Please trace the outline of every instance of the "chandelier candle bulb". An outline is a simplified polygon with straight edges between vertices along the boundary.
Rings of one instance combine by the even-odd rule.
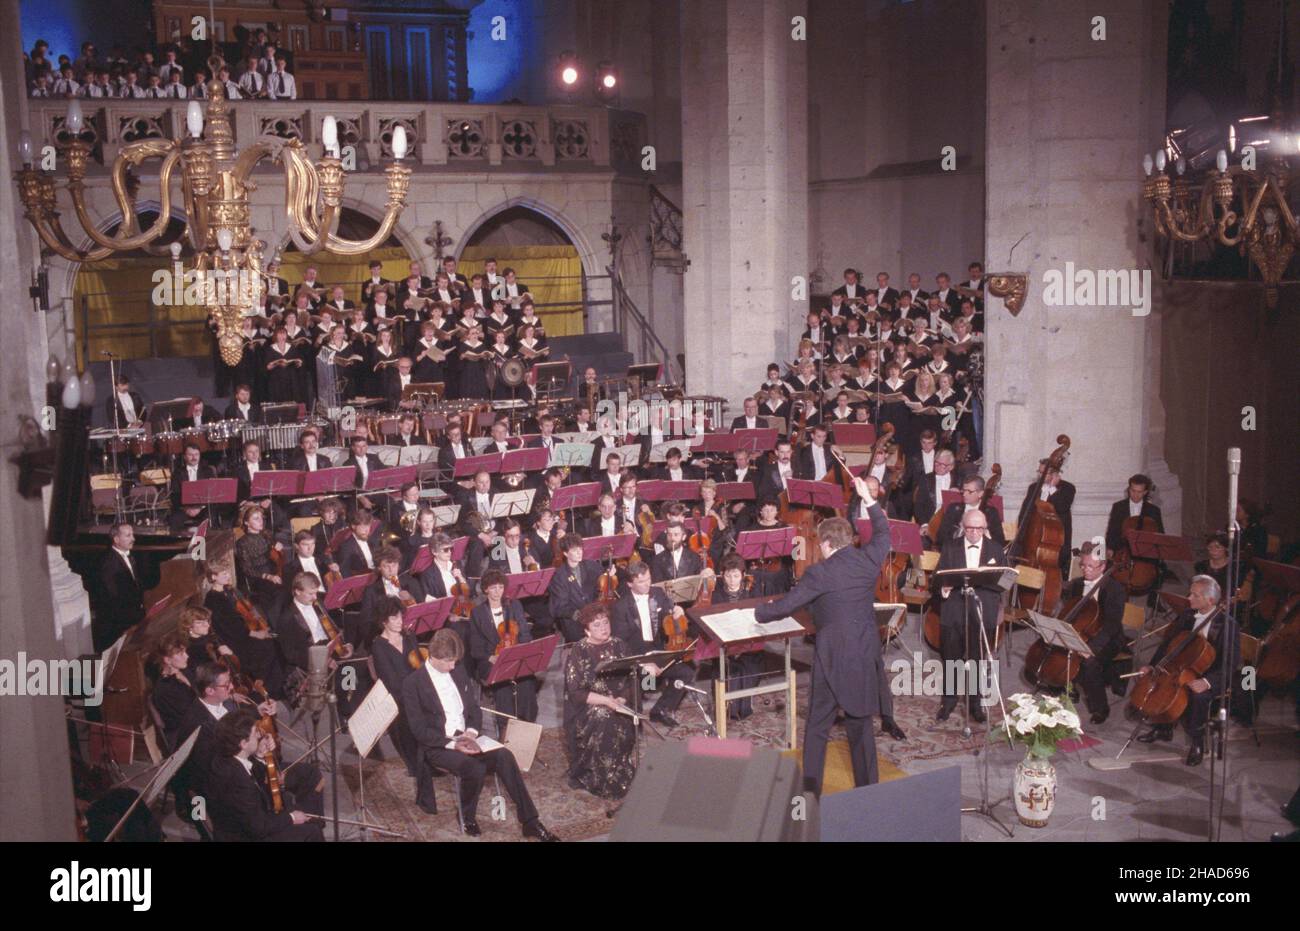
[[[405,157],[407,150],[407,136],[404,126],[398,125],[393,129],[392,142],[392,149],[394,158],[399,160]]]
[[[23,130],[19,135],[18,150],[20,158],[20,162],[25,166],[30,166],[33,160],[33,148],[32,137],[29,131]]]
[[[66,124],[69,131],[75,135],[80,133],[84,126],[84,114],[79,100],[73,98],[69,103],[66,118]]]
[[[202,136],[204,125],[204,115],[201,103],[197,100],[191,100],[188,105],[186,119],[187,127],[190,133],[191,137],[197,140]]]
[[[1149,153],[1143,156],[1142,165],[1145,173],[1148,177],[1151,175],[1153,167],[1153,159]]]
[[[1226,172],[1228,165],[1227,152],[1221,149],[1220,149],[1216,156],[1216,167],[1221,172]]]
[[[1179,157],[1175,163],[1176,173],[1181,176],[1185,173],[1186,165],[1186,161],[1183,157]]]
[[[219,247],[223,253],[228,253],[233,245],[234,235],[232,231],[228,228],[222,228],[217,231],[216,237]]]
[[[1158,150],[1155,156],[1154,164],[1157,171],[1163,172],[1167,163],[1167,158],[1164,150]]]
[[[331,114],[324,117],[322,128],[322,141],[326,154],[330,155],[334,157],[338,157],[338,142],[337,121]]]

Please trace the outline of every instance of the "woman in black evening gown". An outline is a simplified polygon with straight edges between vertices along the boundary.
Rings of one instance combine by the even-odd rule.
[[[374,602],[371,619],[375,635],[370,648],[376,674],[399,705],[398,717],[390,729],[389,733],[411,776],[416,776],[418,771],[418,746],[400,707],[402,681],[414,670],[411,660],[412,653],[419,657],[416,636],[403,630],[403,610],[401,602],[397,598],[386,596]]]
[[[626,795],[635,773],[633,758],[635,735],[633,717],[615,709],[628,708],[632,688],[625,675],[605,677],[598,676],[596,670],[600,663],[626,655],[626,648],[622,640],[612,637],[608,609],[602,604],[593,604],[579,612],[578,619],[585,631],[585,638],[571,646],[565,664],[565,719],[566,741],[570,754],[569,784],[603,798],[618,799]]]

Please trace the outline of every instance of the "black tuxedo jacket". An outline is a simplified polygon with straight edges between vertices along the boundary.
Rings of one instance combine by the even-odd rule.
[[[177,732],[177,748],[197,729],[200,733],[182,769],[186,784],[201,794],[205,792],[214,756],[217,721],[201,700],[196,700],[188,708]],[[224,705],[228,713],[238,710],[234,700],[227,700]]]
[[[263,788],[258,776],[261,764],[255,760],[252,773],[248,772],[234,756],[212,759],[207,779],[207,793],[212,805],[211,815],[214,829],[214,839],[220,841],[264,841],[294,825],[288,808],[276,814],[271,800]]]
[[[1239,664],[1238,636],[1237,623],[1233,617],[1219,610],[1210,623],[1207,639],[1215,651],[1215,659],[1203,677],[1210,683],[1216,695],[1223,690],[1225,669],[1231,674],[1235,674]],[[1195,612],[1190,608],[1183,611],[1167,630],[1165,637],[1149,664],[1154,667],[1159,664],[1166,654],[1172,638],[1178,634],[1193,629],[1195,622]]]
[[[1095,591],[1101,614],[1101,632],[1088,641],[1089,648],[1096,654],[1114,640],[1123,638],[1123,616],[1128,594],[1124,585],[1112,577],[1107,577],[1099,585]],[[1081,576],[1066,583],[1062,590],[1062,603],[1078,598],[1083,593],[1085,581]]]
[[[669,596],[660,589],[652,588],[649,593],[651,622],[653,638],[649,643],[643,637],[640,617],[631,591],[627,589],[614,605],[611,615],[612,634],[628,645],[629,654],[638,654],[661,648],[667,644],[663,631],[663,620],[672,613],[674,605]]]
[[[599,562],[592,560],[583,560],[580,565],[582,578],[580,585],[572,569],[566,562],[558,568],[552,578],[548,588],[548,605],[551,616],[556,619],[572,617],[579,609],[596,601],[598,592],[598,580],[603,570]]]
[[[357,488],[362,488],[364,484],[362,473],[354,454],[350,454],[342,465],[354,467],[355,473],[355,483]],[[366,453],[366,462],[367,474],[376,470],[384,468],[377,455],[373,453]]]
[[[852,286],[843,284],[832,292],[832,295],[837,294],[843,296],[847,300],[857,297],[865,297],[868,289],[860,283]]]
[[[650,563],[652,578],[654,582],[696,575],[703,571],[704,561],[701,556],[683,545],[678,566],[674,568],[670,553],[667,549],[655,554]]]
[[[361,286],[359,294],[360,303],[366,308],[366,313],[367,319],[373,319],[373,291],[377,288],[368,276]],[[394,284],[391,280],[381,277],[377,287],[381,291],[385,285]]]
[[[681,467],[682,481],[698,481],[704,478],[702,470],[683,461]],[[672,480],[666,464],[657,464],[652,468],[650,478],[657,480]]]
[[[299,612],[295,601],[291,598],[282,607],[275,625],[275,629],[283,658],[290,665],[306,670],[309,665],[309,649],[316,642],[309,627]],[[318,617],[326,613],[318,600],[313,606]]]
[[[941,622],[946,625],[960,627],[963,616],[963,601],[959,588],[950,581],[943,581],[936,574],[931,576],[932,596],[940,601]],[[1001,589],[996,584],[975,586],[975,593],[982,606],[984,627],[991,630],[996,623],[1001,595]],[[966,542],[964,538],[943,543],[937,570],[966,568],[965,550]],[[983,538],[978,562],[979,566],[996,566],[1007,565],[1003,548],[989,538]],[[945,586],[952,588],[947,599],[942,599],[941,590]],[[975,620],[975,611],[972,605],[971,622]],[[978,653],[976,647],[972,644],[972,654]]]
[[[581,534],[584,538],[599,537],[603,536],[601,525],[601,519],[598,512],[593,516],[587,518],[583,523]],[[616,507],[614,514],[615,533],[622,533],[626,524],[621,509]]]
[[[750,428],[747,425],[747,418],[743,415],[734,418],[731,424],[732,431]],[[757,428],[767,428],[767,423],[761,403],[759,411],[755,419]],[[780,416],[780,414],[776,414],[772,416]]]
[[[446,734],[446,713],[425,665],[402,680],[401,705],[411,731],[422,750],[445,749],[449,740]],[[482,730],[482,710],[471,694],[469,674],[458,664],[450,674],[460,694],[463,705],[466,729]]]
[[[301,449],[297,449],[289,456],[288,465],[289,470],[304,471],[316,471],[309,469],[305,453]],[[331,460],[318,450],[316,458],[316,463],[317,469],[325,469],[333,467]]]
[[[224,415],[225,419],[241,419],[249,423],[262,423],[263,417],[260,403],[255,401],[251,401],[248,416],[245,418],[239,408],[237,402],[233,401],[225,408]]]
[[[123,632],[143,619],[145,612],[143,602],[144,587],[140,575],[141,570],[139,562],[134,553],[130,554],[130,570],[118,553],[110,548],[103,558],[99,571],[100,603],[97,610],[107,641],[104,645],[108,646]]]
[[[759,503],[768,498],[776,499],[784,490],[780,478],[778,465],[766,462],[757,483],[757,499]],[[797,464],[792,460],[792,468],[791,477],[798,477]]]
[[[238,483],[237,492],[237,500],[241,502],[248,500],[251,496],[251,488],[252,476],[250,475],[247,462],[241,459],[230,473],[232,477],[236,478]],[[273,467],[262,461],[259,465],[259,473],[265,471],[275,471]]]
[[[925,474],[920,480],[915,482],[912,494],[912,516],[919,524],[927,524],[935,512],[942,504],[942,496],[936,489],[937,473],[931,472]],[[951,481],[950,489],[960,489],[960,484],[955,472],[950,472]],[[990,521],[990,532],[992,532],[992,521]]]
[[[172,474],[170,493],[171,502],[174,509],[182,508],[182,486],[188,480],[188,469],[182,464],[176,467]],[[196,469],[198,480],[212,479],[217,477],[215,470],[212,466],[201,463]]]
[[[439,449],[438,460],[439,468],[446,472],[450,473],[454,468],[457,457],[451,445],[444,442]],[[462,442],[462,446],[467,457],[473,455],[471,445],[467,442]]]
[[[107,417],[107,427],[112,428],[116,427],[124,429],[130,425],[120,403],[115,389],[106,401],[105,406]],[[145,407],[142,397],[138,392],[132,390],[128,392],[133,404],[137,420],[145,421]]]
[[[815,474],[813,456],[811,445],[803,445],[797,450],[793,460],[795,469],[794,473],[795,477],[811,480]],[[823,447],[824,451],[825,462],[829,472],[833,474],[837,483],[841,482],[842,471],[838,463],[831,453],[828,444]]]
[[[401,403],[402,390],[400,374],[395,367],[389,366],[384,369],[382,379],[383,392],[389,411],[396,411]],[[411,379],[412,383],[418,381],[413,370]]]
[[[852,717],[881,713],[879,695],[883,673],[879,634],[872,606],[878,574],[890,546],[888,519],[880,506],[868,509],[874,535],[864,548],[847,546],[808,568],[796,586],[777,601],[756,607],[755,618],[761,622],[784,618],[803,606],[810,606],[816,633],[814,680],[824,682],[834,696],[835,703]]]
[[[899,300],[900,294],[898,290],[892,287],[888,287],[883,296],[879,296],[879,288],[873,288],[869,289],[878,294],[878,305],[889,305],[891,308],[896,306]]]
[[[1126,543],[1123,531],[1123,523],[1129,516],[1129,502],[1127,497],[1113,504],[1109,514],[1105,536],[1107,548],[1113,551]],[[1140,516],[1144,518],[1150,517],[1155,520],[1158,532],[1164,533],[1162,516],[1160,508],[1149,501],[1143,501]]]
[[[1073,484],[1062,479],[1058,483],[1053,493],[1048,497],[1047,502],[1052,505],[1063,526],[1065,544],[1061,554],[1068,559],[1067,555],[1071,547],[1072,537],[1072,526],[1071,507],[1077,490]],[[1033,501],[1034,484],[1031,484],[1022,503],[1020,515],[1022,521]]]
[[[346,578],[372,570],[367,565],[359,544],[355,536],[350,534],[338,546],[336,557],[342,576]],[[372,538],[367,543],[373,561],[377,554],[380,547],[379,542]]]

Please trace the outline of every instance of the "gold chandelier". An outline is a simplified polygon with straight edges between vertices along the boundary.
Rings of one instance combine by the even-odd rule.
[[[325,251],[339,255],[361,255],[386,242],[405,204],[412,170],[400,164],[408,149],[404,127],[395,126],[391,146],[394,158],[385,168],[388,198],[382,221],[374,235],[363,241],[339,239],[336,234],[345,182],[334,117],[326,116],[322,127],[323,157],[313,164],[300,140],[265,136],[240,151],[235,148],[224,84],[215,80],[209,83],[206,122],[202,103],[191,99],[187,112],[188,139],[178,140],[147,139],[123,146],[111,169],[111,184],[122,219],[114,236],[101,234],[86,207],[84,176],[92,147],[78,137],[85,121],[79,100],[70,101],[66,124],[72,139],[62,147],[69,191],[79,223],[94,245],[83,252],[73,245],[60,225],[54,174],[33,168],[31,135],[23,133],[20,143],[21,168],[17,177],[25,215],[47,247],[70,262],[96,262],[116,253],[140,249],[162,256],[167,250],[158,244],[170,221],[173,177],[179,167],[188,242],[195,254],[193,276],[204,280],[203,302],[217,323],[217,337],[223,361],[233,367],[242,357],[241,321],[244,316],[260,313],[267,278],[262,261],[266,244],[254,237],[249,224],[248,194],[257,187],[249,176],[264,158],[281,163],[286,179],[285,206],[294,242],[305,255]],[[148,159],[160,159],[158,217],[149,229],[140,231],[135,207],[136,169]],[[179,256],[179,243],[173,243],[172,256]]]
[[[1241,249],[1260,270],[1265,286],[1266,305],[1275,308],[1278,298],[1277,287],[1293,255],[1300,229],[1286,198],[1291,166],[1285,158],[1270,158],[1257,169],[1230,168],[1227,153],[1219,149],[1215,167],[1198,180],[1186,179],[1184,159],[1177,159],[1173,180],[1165,171],[1168,160],[1163,149],[1153,158],[1149,154],[1142,159],[1146,176],[1142,196],[1152,205],[1156,230],[1161,237],[1187,243],[1203,241]]]

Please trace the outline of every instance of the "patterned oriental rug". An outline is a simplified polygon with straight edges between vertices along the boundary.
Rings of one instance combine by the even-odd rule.
[[[407,775],[403,762],[397,759],[365,761],[365,798],[371,823],[405,832],[412,841],[471,841],[460,833],[450,777],[435,779],[439,813],[431,816],[416,807],[414,780]],[[561,730],[545,730],[535,763],[525,780],[546,826],[565,841],[593,839],[610,832],[615,804],[567,786]],[[962,738],[959,712],[941,724],[934,723],[939,701],[937,697],[906,697],[896,701],[895,718],[908,737],[900,742],[876,732],[881,781],[906,777],[909,762],[969,754],[984,741],[982,726],[967,741]],[[785,749],[786,712],[756,704],[755,713],[744,721],[729,723],[728,737],[751,740],[757,745]],[[490,778],[480,798],[477,820],[483,832],[480,841],[521,841],[520,826],[507,799],[495,808],[504,820],[493,819],[495,786]],[[835,725],[828,752],[824,792],[831,793],[853,787],[843,726]],[[699,708],[687,699],[675,715],[680,724],[666,738],[675,740],[708,734],[709,728]],[[807,670],[800,670],[798,678],[798,742],[801,747],[810,682]],[[356,798],[359,793],[357,768],[351,756],[340,773]],[[660,739],[646,730],[646,745],[651,746]],[[371,833],[374,840],[391,840]]]

